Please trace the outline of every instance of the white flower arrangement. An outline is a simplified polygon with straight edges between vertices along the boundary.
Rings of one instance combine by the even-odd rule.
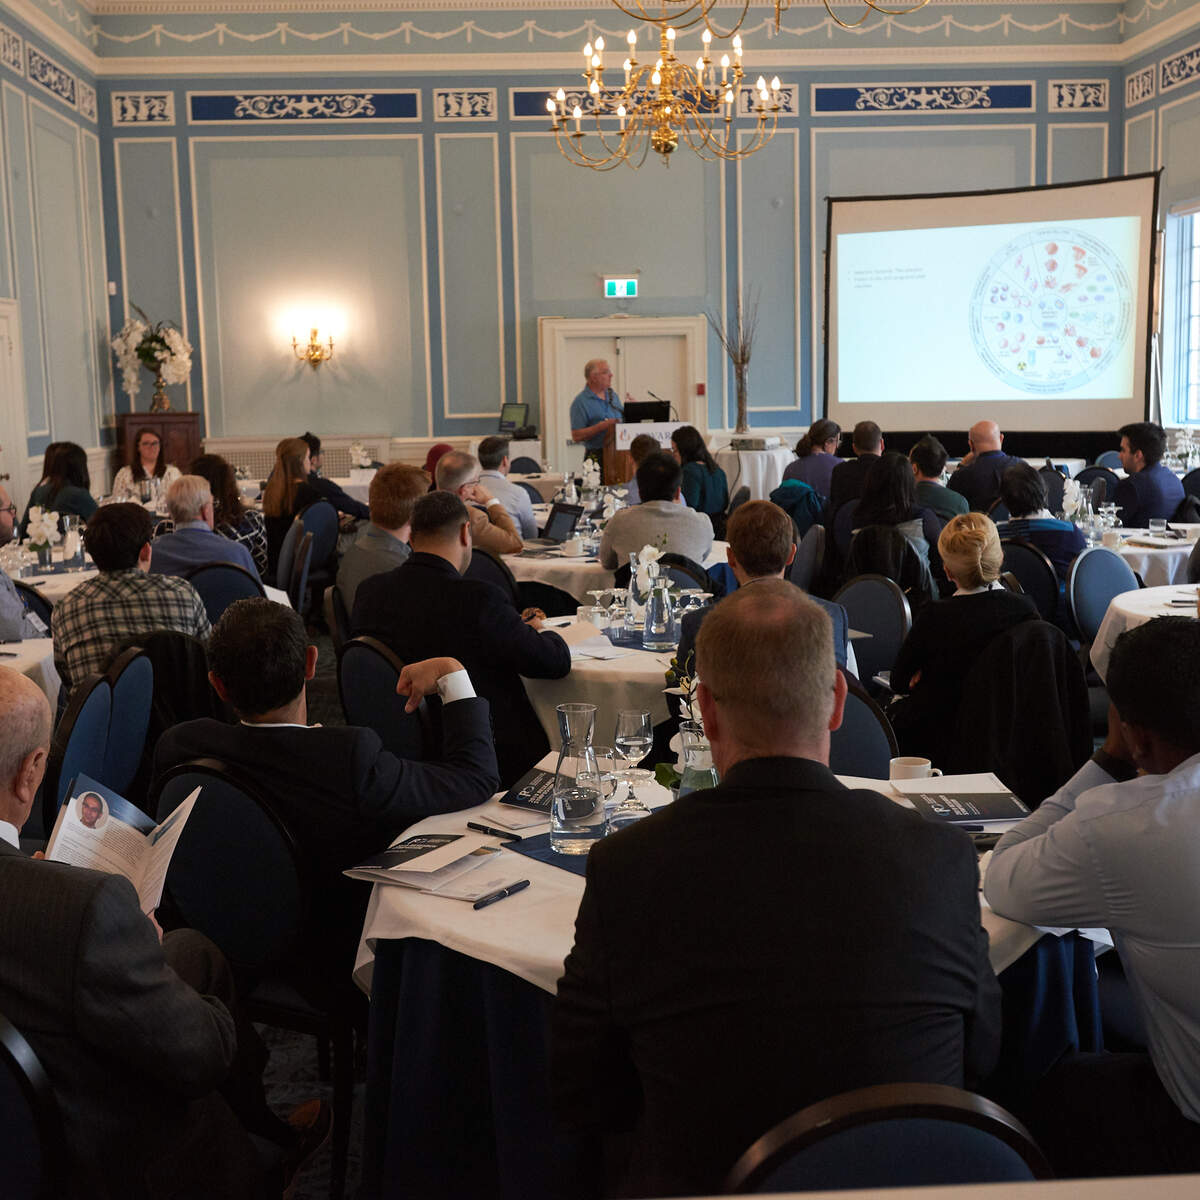
[[[647,544],[637,554],[638,563],[637,580],[637,587],[640,594],[644,595],[649,589],[651,585],[651,576],[649,568],[650,563],[657,562],[664,552],[661,548]]]
[[[600,487],[600,465],[593,459],[588,459],[584,461],[581,472],[583,487],[592,489]]]
[[[1064,482],[1063,503],[1063,512],[1069,518],[1073,518],[1079,510],[1082,500],[1082,490],[1077,480],[1069,479]]]
[[[122,372],[124,386],[132,400],[140,389],[140,367],[144,367],[156,375],[161,374],[164,384],[184,383],[190,375],[192,347],[172,323],[164,321],[152,323],[143,311],[134,305],[137,316],[129,318],[113,339],[111,344]]]
[[[365,450],[361,442],[355,441],[350,444],[349,453],[350,459],[352,466],[359,468],[370,468],[372,460],[371,457]]]
[[[44,548],[60,541],[62,537],[59,526],[59,513],[44,510],[38,506],[32,506],[29,511],[26,542],[34,549]]]

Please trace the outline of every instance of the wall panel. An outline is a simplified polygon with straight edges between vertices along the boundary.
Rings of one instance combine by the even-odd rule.
[[[1101,123],[1066,123],[1049,125],[1047,140],[1047,183],[1060,184],[1106,177],[1108,173],[1108,125]]]

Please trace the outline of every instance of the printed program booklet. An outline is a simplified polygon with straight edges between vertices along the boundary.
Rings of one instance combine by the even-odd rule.
[[[991,772],[917,779],[892,780],[890,784],[926,818],[961,825],[982,827],[989,831],[999,831],[1012,827],[1029,814],[1030,809]]]
[[[201,789],[197,788],[158,825],[140,809],[82,773],[72,781],[45,850],[46,859],[125,876],[135,886],[143,912],[152,913],[159,904],[170,859]]]
[[[533,768],[528,772],[503,796],[499,800],[500,804],[539,813],[547,820],[550,820],[555,771],[538,768]]]
[[[383,852],[344,872],[350,878],[402,886],[430,894],[471,901],[479,899],[516,881],[519,877],[519,866],[513,865],[512,856],[503,856],[486,836],[471,834],[426,834],[402,838]]]

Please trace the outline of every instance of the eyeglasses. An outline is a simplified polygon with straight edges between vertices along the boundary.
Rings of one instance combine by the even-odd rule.
[[[157,447],[161,444],[159,439],[155,438],[156,439],[143,438],[139,445],[146,447]]]
[[[0,513],[7,513],[11,515],[15,518],[17,514],[18,510],[15,504],[10,503],[8,506],[0,506]]]

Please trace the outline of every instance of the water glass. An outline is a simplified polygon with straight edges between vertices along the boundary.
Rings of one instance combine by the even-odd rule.
[[[1166,518],[1150,518],[1148,522],[1148,529],[1150,534],[1156,536],[1161,536],[1166,533],[1167,525]]]
[[[680,797],[694,791],[718,786],[719,779],[716,769],[712,762],[711,748],[701,722],[695,721],[683,721],[680,725],[681,740],[684,762],[684,767],[679,788]]]
[[[63,563],[67,570],[73,572],[85,569],[85,560],[81,524],[81,519],[76,515],[67,514],[60,517],[63,535],[62,546]]]

